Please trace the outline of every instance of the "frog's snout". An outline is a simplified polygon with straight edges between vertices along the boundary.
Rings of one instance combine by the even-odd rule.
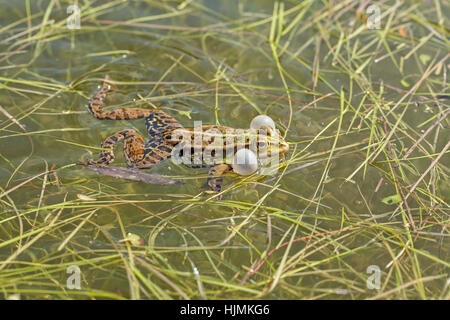
[[[283,141],[281,141],[280,144],[279,149],[280,147],[280,153],[282,153],[283,154],[288,152],[289,150],[289,144],[287,142]]]

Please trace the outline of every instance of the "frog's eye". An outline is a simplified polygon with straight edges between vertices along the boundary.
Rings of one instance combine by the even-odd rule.
[[[264,147],[266,145],[265,142],[259,142],[258,145],[260,147]]]

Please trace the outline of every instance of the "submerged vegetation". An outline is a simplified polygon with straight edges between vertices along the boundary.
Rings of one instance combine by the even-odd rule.
[[[127,1],[1,0],[0,17],[0,297],[7,299],[352,299],[450,299],[449,254],[449,127],[450,99],[448,76],[450,70],[448,1],[370,1],[378,7],[368,11],[369,1],[258,0],[254,1],[160,0]],[[275,176],[227,176],[221,201],[203,187],[207,172],[165,162],[150,171],[186,183],[173,186],[161,186],[98,175],[75,164],[82,159],[98,157],[100,140],[126,127],[144,132],[143,121],[100,121],[89,115],[86,105],[108,73],[119,91],[110,99],[109,108],[121,106],[160,107],[188,127],[195,120],[246,129],[257,114],[269,114],[290,144],[289,153]],[[78,2],[80,28],[68,28],[67,7]],[[67,284],[76,267],[81,271],[80,289]],[[378,269],[380,282],[373,281]],[[118,156],[117,165],[125,162]]]

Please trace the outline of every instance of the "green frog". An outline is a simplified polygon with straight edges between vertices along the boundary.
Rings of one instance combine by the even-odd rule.
[[[162,161],[170,158],[174,150],[178,146],[179,157],[183,157],[183,149],[179,146],[185,146],[187,142],[191,143],[188,151],[192,151],[189,156],[194,160],[198,157],[199,153],[212,155],[206,164],[211,167],[208,173],[209,177],[207,183],[211,190],[220,194],[223,182],[223,175],[233,169],[233,160],[228,155],[237,152],[239,138],[248,137],[239,146],[249,148],[251,141],[255,141],[257,150],[264,149],[268,157],[272,154],[283,155],[288,152],[289,146],[277,130],[271,127],[264,127],[265,136],[259,135],[249,129],[235,129],[230,127],[217,125],[204,125],[199,128],[193,127],[184,127],[174,118],[161,110],[138,108],[121,108],[107,111],[103,109],[105,98],[114,92],[108,76],[106,76],[100,91],[93,97],[88,106],[89,111],[99,120],[128,120],[145,118],[147,131],[150,138],[146,143],[141,135],[134,129],[124,129],[106,138],[101,145],[103,150],[100,155],[98,160],[87,160],[87,164],[102,167],[107,166],[114,161],[114,146],[118,143],[123,142],[124,155],[129,168],[150,168]],[[216,156],[219,147],[223,156]],[[220,140],[227,143],[221,145],[216,142]]]

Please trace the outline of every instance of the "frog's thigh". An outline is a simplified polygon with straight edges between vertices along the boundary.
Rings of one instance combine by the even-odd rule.
[[[216,176],[208,178],[208,185],[214,192],[219,193],[221,190],[223,182],[223,177],[220,176],[227,172],[231,170],[231,166],[227,164],[217,164],[210,169],[208,173],[209,175]]]
[[[123,144],[124,154],[125,158],[128,165],[134,167],[139,165],[142,160],[144,156],[145,148],[145,143],[141,135],[134,130],[128,130],[124,140],[124,146]]]

